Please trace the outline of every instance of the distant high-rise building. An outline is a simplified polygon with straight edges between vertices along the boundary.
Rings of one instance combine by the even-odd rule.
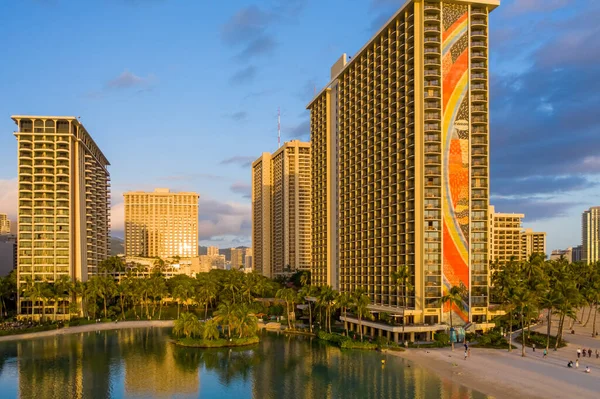
[[[226,263],[225,255],[220,255],[203,255],[199,256],[200,272],[210,272],[210,270],[214,270],[219,269],[224,270]]]
[[[552,251],[550,256],[550,260],[558,260],[562,258],[566,259],[569,263],[573,262],[573,249],[574,248],[570,247],[569,248],[562,250],[554,250]]]
[[[109,219],[110,203],[109,162],[79,120],[74,117],[48,116],[26,116],[16,115],[11,117],[17,125],[16,137],[18,142],[19,192],[18,225],[18,285],[30,278],[34,281],[53,282],[63,274],[74,280],[84,281],[97,272],[98,264],[110,255]],[[32,313],[30,299],[20,298],[19,311],[24,314]],[[55,306],[48,300],[45,314],[53,314]],[[42,314],[40,302],[36,302],[34,314]]]
[[[489,273],[488,266],[489,144],[488,13],[500,4],[498,0],[413,0],[405,3],[351,60],[344,56],[331,68],[331,81],[308,105],[311,115],[312,191],[312,260],[311,278],[316,285],[330,285],[344,292],[365,289],[377,310],[394,312],[401,307],[410,322],[433,324],[448,319],[451,311],[458,316],[454,320],[481,322],[487,321]],[[462,310],[440,305],[440,299],[453,285],[460,288],[463,299]],[[407,266],[409,289],[406,302],[391,275]]]
[[[248,255],[252,255],[252,248],[231,248],[231,269],[240,270],[238,269],[248,267],[245,263],[246,257]]]
[[[207,246],[207,251],[206,255],[211,256],[215,256],[219,255],[219,248],[214,246],[209,246],[208,248]]]
[[[592,207],[588,210],[584,211],[582,215],[582,261],[589,263],[594,263],[600,260],[600,206]]]
[[[0,235],[0,276],[4,276],[8,275],[11,271],[15,269],[17,265],[17,241],[15,235]]]
[[[489,206],[489,257],[491,262],[497,262],[500,264],[504,264],[512,260],[519,261],[524,257],[522,235],[522,220],[525,216],[524,214],[508,213],[497,213],[494,206]]]
[[[572,248],[572,262],[579,262],[583,260],[583,246],[581,245],[579,245]]]
[[[125,193],[125,253],[127,257],[150,257],[171,258],[175,257],[186,258],[198,256],[198,205],[199,195],[191,192],[184,192],[176,193],[169,190],[160,188],[152,192],[144,192],[138,191]]]
[[[522,247],[523,259],[528,259],[533,254],[546,254],[546,232],[534,232],[532,229],[528,228],[521,232],[521,245]]]
[[[0,234],[5,234],[7,235],[11,233],[11,223],[6,214],[1,214],[0,212]]]
[[[252,208],[253,260],[255,269],[264,275],[270,277],[297,270],[309,270],[311,262],[311,187],[310,144],[294,140],[286,143],[272,154],[265,153],[252,164]]]

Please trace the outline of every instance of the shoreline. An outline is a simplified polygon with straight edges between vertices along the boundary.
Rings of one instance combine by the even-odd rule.
[[[539,352],[534,355],[530,350],[526,358],[521,358],[519,349],[509,353],[505,350],[472,348],[470,357],[465,361],[463,348],[453,351],[445,349],[410,349],[403,352],[386,351],[385,354],[402,358],[437,375],[440,379],[451,381],[493,398],[512,398],[516,397],[539,398],[564,398],[565,393],[569,393],[568,397],[589,398],[597,398],[597,390],[600,385],[600,376],[596,367],[593,374],[583,373],[584,365],[579,369],[566,369],[566,363],[555,354],[543,360]]]
[[[59,335],[75,334],[77,333],[98,331],[115,330],[133,328],[162,327],[173,327],[175,321],[171,320],[147,320],[145,321],[124,321],[116,323],[114,322],[87,324],[82,326],[66,327],[58,329],[37,332],[9,335],[0,337],[0,342],[4,342],[38,338],[49,337]]]

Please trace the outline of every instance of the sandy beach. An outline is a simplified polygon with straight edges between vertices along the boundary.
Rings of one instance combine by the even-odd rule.
[[[149,321],[127,321],[115,323],[114,322],[106,323],[98,323],[64,328],[39,332],[12,335],[0,337],[0,342],[37,338],[59,335],[71,334],[104,330],[112,330],[134,328],[159,327],[173,327],[174,321],[170,320],[151,320]]]
[[[585,357],[579,358],[579,368],[566,368],[569,360],[575,361],[577,348],[590,348],[594,351],[600,348],[600,339],[591,338],[591,326],[583,327],[576,322],[575,335],[565,334],[565,338],[569,343],[566,347],[555,351],[551,348],[546,359],[543,358],[543,348],[538,348],[534,353],[531,348],[526,348],[526,358],[521,357],[521,346],[513,342],[518,348],[510,352],[503,350],[471,348],[471,357],[464,361],[464,348],[459,343],[453,353],[450,348],[438,349],[410,349],[404,352],[387,352],[387,356],[400,356],[434,372],[444,379],[448,379],[494,398],[560,398],[571,397],[583,399],[600,397],[600,359]],[[545,326],[538,326],[535,330],[545,333]],[[585,366],[591,367],[591,373],[585,373]]]

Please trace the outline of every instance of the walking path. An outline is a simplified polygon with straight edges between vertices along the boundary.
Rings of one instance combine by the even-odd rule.
[[[538,398],[559,398],[572,397],[580,399],[600,397],[600,359],[595,358],[595,349],[600,350],[600,338],[592,338],[591,320],[587,327],[583,327],[580,323],[576,322],[574,326],[575,334],[569,334],[566,324],[564,337],[568,342],[568,346],[555,351],[551,347],[545,360],[543,356],[543,348],[537,348],[535,353],[531,348],[526,348],[526,358],[521,357],[521,346],[513,340],[513,344],[519,347],[511,352],[503,350],[471,348],[471,357],[464,361],[463,344],[457,344],[454,353],[449,348],[439,349],[411,349],[404,352],[390,352],[386,354],[405,358],[436,373],[442,378],[451,380],[495,398],[513,398],[517,397]],[[579,368],[566,368],[569,360],[575,361],[577,348],[585,349],[592,348],[593,357],[580,357]],[[539,325],[531,330],[546,334],[546,325]],[[557,320],[553,322],[552,335],[556,333]],[[590,375],[584,372],[586,365],[592,369]]]
[[[0,337],[0,342],[19,340],[46,337],[58,335],[72,334],[86,332],[90,332],[104,330],[112,330],[134,328],[159,327],[172,327],[175,321],[171,320],[150,320],[148,321],[127,321],[115,323],[114,322],[89,324],[80,326],[69,327],[53,330],[29,333],[11,335]]]

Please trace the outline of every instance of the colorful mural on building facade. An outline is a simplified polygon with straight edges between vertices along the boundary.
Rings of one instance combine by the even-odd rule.
[[[463,292],[463,310],[455,306],[451,310],[448,304],[444,309],[445,314],[451,311],[464,322],[468,322],[469,306],[469,196],[470,184],[469,163],[469,24],[468,6],[455,4],[443,3],[442,14],[442,104],[443,115],[442,126],[443,160],[444,164],[443,187],[443,284],[444,295],[453,286],[459,286]]]

